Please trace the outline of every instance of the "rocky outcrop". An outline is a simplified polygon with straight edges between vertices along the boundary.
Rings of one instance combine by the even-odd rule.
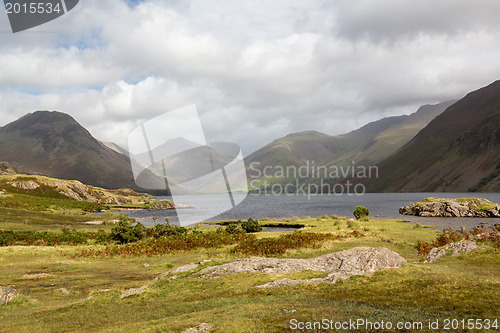
[[[176,279],[178,276],[174,274],[187,272],[198,267],[198,266],[206,263],[212,260],[203,260],[197,263],[188,264],[166,272],[162,273],[155,277],[155,279],[151,282],[153,283],[167,276],[170,276],[170,279]],[[133,288],[129,289],[122,294],[121,293],[120,300],[134,295],[138,295],[144,293],[149,284],[147,284],[139,288]],[[150,266],[144,263],[145,267]]]
[[[208,260],[201,260],[200,262],[196,263],[188,264],[166,272],[162,273],[155,277],[156,278],[152,281],[155,282],[171,274],[173,278],[177,277],[174,274],[187,272],[198,267],[200,265],[202,265],[212,261],[207,259]]]
[[[461,241],[463,242],[450,243],[445,246],[437,248],[433,248],[428,254],[426,262],[433,262],[446,255],[450,252],[452,256],[458,256],[465,252],[469,252],[480,247],[476,245],[476,243],[472,241]]]
[[[201,323],[196,327],[190,328],[186,330],[185,330],[181,333],[208,333],[215,329],[214,328],[213,326],[207,323]]]
[[[131,288],[127,290],[127,291],[120,295],[120,299],[123,299],[134,295],[138,295],[144,293],[146,288],[147,288],[147,285],[146,285],[139,288]]]
[[[26,279],[30,280],[37,279],[45,278],[53,276],[52,274],[42,273],[38,273],[34,274],[25,274],[18,279]]]
[[[176,208],[176,206],[172,201],[166,200],[154,200],[150,202],[148,206],[148,209],[153,210],[159,210],[172,209]]]
[[[500,205],[485,199],[477,198],[439,199],[441,198],[428,198],[417,203],[412,203],[409,205],[399,209],[400,214],[407,215],[412,215],[426,217],[480,217],[484,218],[489,217],[500,217]]]
[[[114,204],[119,205],[132,204],[141,206],[145,209],[158,210],[181,208],[180,206],[176,207],[172,201],[168,200],[152,200],[152,196],[148,194],[138,193],[130,189],[109,190],[84,184],[75,180],[64,180],[35,175],[9,175],[0,177],[0,190],[7,193],[10,192],[26,194],[30,195],[31,193],[42,192],[46,195],[61,195],[79,201],[84,201],[105,204]]]
[[[0,175],[7,175],[20,173],[11,163],[2,161],[0,163]]]
[[[18,295],[18,292],[13,288],[9,286],[7,287],[1,287],[0,285],[0,305],[9,303],[10,302],[15,299]]]
[[[69,295],[70,293],[70,291],[65,288],[60,288],[60,291],[65,295]]]
[[[352,276],[369,274],[382,269],[393,268],[399,268],[407,261],[397,253],[385,248],[358,247],[348,250],[327,254],[319,257],[308,259],[280,259],[274,258],[252,257],[240,259],[229,263],[218,266],[212,266],[204,269],[196,274],[205,278],[214,278],[226,274],[246,272],[257,272],[279,274],[286,274],[299,272],[308,270],[326,272],[327,276],[323,278],[317,278],[306,280],[301,280],[281,279],[259,286],[260,287],[275,287],[306,282],[319,282],[334,283],[340,280],[346,279]]]

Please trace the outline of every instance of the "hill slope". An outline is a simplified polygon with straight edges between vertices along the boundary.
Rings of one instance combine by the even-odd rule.
[[[500,191],[500,81],[496,81],[488,86],[470,93],[462,99],[448,108],[431,122],[396,153],[379,164],[379,179],[374,179],[367,183],[367,190],[375,192],[381,191],[392,192],[431,191],[454,191],[459,192],[471,190],[488,191]]]
[[[389,156],[407,142],[435,117],[454,102],[450,101],[439,104],[422,106],[417,112],[412,114],[385,118],[368,124],[356,130],[346,134],[337,136],[332,136],[313,131],[309,131],[291,134],[283,138],[276,140],[248,156],[245,160],[248,170],[248,175],[252,182],[251,187],[260,186],[266,181],[270,184],[275,183],[281,184],[295,182],[294,176],[289,173],[280,178],[279,168],[308,166],[344,167],[352,166],[353,162],[358,165],[372,165]],[[314,181],[313,176],[302,179],[298,183]],[[268,176],[273,177],[262,177],[265,169]]]
[[[87,184],[107,188],[121,188],[126,187],[138,189],[133,178],[129,158],[125,155],[115,151],[98,141],[84,128],[70,116],[60,112],[38,111],[26,115],[0,129],[0,159],[11,163],[27,172],[39,174],[62,179],[75,179]]]

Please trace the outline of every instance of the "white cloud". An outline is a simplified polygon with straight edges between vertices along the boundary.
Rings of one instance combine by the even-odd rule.
[[[500,72],[499,54],[500,22],[496,17],[500,4],[495,0],[444,0],[439,2],[399,0],[325,1],[261,1],[247,2],[198,0],[169,2],[153,0],[131,6],[124,1],[85,0],[67,15],[46,25],[18,34],[0,34],[0,111],[4,124],[28,112],[40,109],[60,110],[72,115],[100,139],[125,145],[127,133],[141,121],[186,105],[197,104],[209,139],[234,141],[241,144],[245,155],[273,140],[294,131],[314,129],[333,134],[346,132],[380,117],[415,111],[419,105],[456,98],[498,79]],[[0,28],[7,26],[4,16],[0,21]]]

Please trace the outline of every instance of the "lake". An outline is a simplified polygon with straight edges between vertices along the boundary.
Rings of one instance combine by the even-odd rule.
[[[410,220],[410,223],[418,223],[426,225],[430,225],[439,230],[450,227],[457,229],[463,226],[470,229],[482,222],[489,224],[500,223],[500,219],[488,218],[435,218],[400,215],[398,209],[413,202],[417,202],[428,197],[453,198],[468,197],[481,197],[500,204],[500,193],[367,193],[362,195],[336,195],[332,194],[302,195],[293,194],[287,195],[276,195],[250,194],[236,207],[204,221],[233,220],[245,220],[249,218],[260,219],[264,217],[277,219],[308,216],[317,217],[325,214],[330,215],[353,217],[352,212],[357,205],[366,206],[370,211],[370,216],[382,219],[401,219]],[[200,222],[199,213],[209,209],[216,209],[220,206],[223,212],[225,197],[213,195],[209,196],[188,196],[193,208],[183,208],[185,214],[189,216],[190,223]],[[125,211],[129,216],[137,219],[145,225],[154,225],[152,216],[158,216],[157,223],[164,222],[167,217],[172,224],[177,224],[176,211],[172,210],[146,211]],[[158,199],[172,199],[169,197],[158,197]]]

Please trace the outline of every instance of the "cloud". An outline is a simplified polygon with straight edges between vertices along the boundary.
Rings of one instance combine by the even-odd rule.
[[[46,25],[18,34],[0,33],[0,113],[5,123],[38,109],[59,110],[71,114],[98,138],[124,145],[129,131],[142,121],[186,105],[196,104],[202,118],[207,136],[210,140],[233,141],[240,144],[245,154],[291,132],[314,129],[331,134],[342,134],[381,117],[413,112],[421,105],[456,98],[498,79],[500,71],[499,53],[500,23],[495,17],[500,5],[497,1],[444,0],[439,2],[387,0],[339,1],[274,1],[236,2],[227,0],[155,1],[110,1],[86,0],[67,15]],[[5,18],[1,18],[0,28],[5,26]]]
[[[363,0],[354,2],[346,0],[330,3],[332,10],[336,12],[336,31],[339,35],[349,39],[358,38],[368,38],[379,41],[392,41],[404,38],[408,39],[422,34],[441,35],[453,35],[465,33],[472,31],[498,29],[500,25],[496,15],[500,9],[500,2],[493,0],[481,0],[472,2],[465,0],[442,0],[437,2],[429,0],[416,1],[404,0]]]

